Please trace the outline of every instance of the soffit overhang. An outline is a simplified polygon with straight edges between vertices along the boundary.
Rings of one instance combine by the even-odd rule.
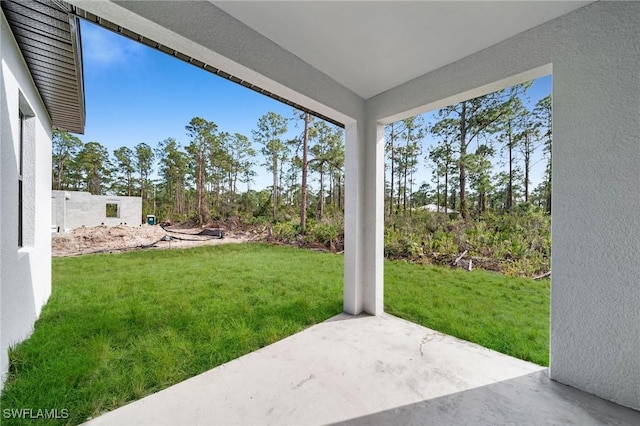
[[[55,0],[1,0],[0,4],[33,79],[48,112],[54,129],[83,134],[85,124],[85,104],[81,42],[79,18],[69,13],[71,8],[64,2]]]

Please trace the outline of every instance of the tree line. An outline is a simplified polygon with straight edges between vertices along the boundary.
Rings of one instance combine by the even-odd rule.
[[[386,126],[385,182],[387,215],[410,214],[413,209],[431,203],[444,213],[456,209],[466,220],[472,215],[481,216],[488,211],[511,212],[520,203],[534,204],[551,213],[551,95],[544,96],[531,109],[526,106],[527,92],[533,82],[527,82],[437,110],[435,122],[424,125],[424,116],[412,117]],[[418,188],[415,177],[421,157],[431,167],[432,183],[422,182]],[[531,171],[536,161],[545,161],[546,167],[542,180],[535,188],[531,187]],[[427,135],[435,141],[429,148],[423,145]]]
[[[98,142],[83,143],[77,136],[64,132],[53,132],[53,189],[84,190],[94,194],[140,196],[143,201],[143,215],[154,213],[161,219],[195,222],[201,226],[211,221],[238,217],[245,221],[261,218],[272,222],[298,220],[298,232],[305,233],[307,218],[341,217],[344,206],[344,138],[342,129],[295,109],[289,118],[270,111],[259,118],[250,136],[220,130],[215,122],[196,116],[185,125],[186,144],[170,137],[151,145],[142,142],[132,148],[122,146],[111,153]],[[434,121],[425,124],[425,116],[412,117],[386,126],[385,185],[385,211],[388,217],[406,216],[422,206],[433,203],[444,214],[456,209],[464,219],[489,212],[511,212],[520,203],[533,203],[549,213],[551,206],[551,95],[546,96],[528,109],[527,93],[533,82],[527,82],[441,109],[432,115]],[[251,190],[259,167],[271,173],[271,185],[265,190]],[[546,167],[542,181],[532,189],[531,170],[535,161],[546,161]],[[417,181],[422,163],[431,171],[431,182]],[[292,126],[299,131],[295,137],[286,139],[287,132]]]
[[[303,231],[305,218],[310,214],[321,220],[327,210],[342,211],[344,203],[344,146],[342,129],[295,110],[290,118],[270,111],[259,119],[250,136],[220,130],[215,122],[196,116],[185,126],[186,145],[171,137],[158,142],[155,147],[143,142],[132,148],[122,146],[111,153],[99,142],[83,142],[75,135],[65,132],[53,131],[53,189],[87,191],[96,195],[141,196],[143,204],[143,215],[155,213],[159,218],[180,221],[192,221],[201,226],[214,220],[240,216],[249,217],[268,217],[272,222],[300,211]],[[250,188],[257,174],[256,167],[263,167],[271,173],[272,183],[268,189],[257,191]],[[284,137],[291,125],[302,128],[298,136],[288,139]],[[315,177],[315,185],[311,185],[309,176]]]

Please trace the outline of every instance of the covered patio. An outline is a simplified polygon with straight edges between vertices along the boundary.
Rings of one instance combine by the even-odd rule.
[[[640,55],[640,3],[631,2],[293,2],[126,2],[70,0],[74,13],[243,85],[343,125],[346,133],[346,178],[344,315],[372,314],[327,322],[100,418],[95,423],[203,424],[323,423],[348,422],[367,424],[410,423],[638,423],[638,413],[623,407],[640,409],[640,314],[639,263],[631,260],[640,242],[640,149]],[[553,73],[553,175],[551,364],[549,371],[436,333],[384,314],[383,252],[384,230],[384,128],[385,124]]]
[[[325,322],[162,391],[101,416],[87,423],[93,425],[290,425],[325,424],[371,425],[530,424],[575,424],[586,425],[609,424],[640,424],[640,412],[619,406],[578,390],[549,380],[547,369],[434,331],[387,314],[377,316],[341,314]]]

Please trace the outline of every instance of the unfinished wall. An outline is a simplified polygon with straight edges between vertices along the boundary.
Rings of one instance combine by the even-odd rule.
[[[132,226],[139,226],[142,222],[142,197],[114,196],[103,196],[93,195],[88,192],[72,191],[57,191],[52,191],[52,209],[54,217],[52,217],[52,230],[62,232],[85,226],[96,226],[100,225],[115,226],[121,224]]]
[[[640,2],[597,2],[379,95],[368,102],[369,114],[386,122],[423,112],[536,77],[553,70],[553,112],[552,301],[550,374],[553,379],[632,408],[640,409],[640,264],[637,260],[640,243],[640,20]]]
[[[0,372],[2,376],[1,387],[8,368],[8,348],[28,337],[38,316],[51,291],[51,245],[49,228],[51,211],[50,203],[51,173],[51,127],[50,120],[36,89],[4,15],[0,14],[0,27],[0,209],[2,216],[0,223]],[[25,114],[23,160],[23,213],[23,247],[18,247],[18,187],[19,165],[19,111]]]

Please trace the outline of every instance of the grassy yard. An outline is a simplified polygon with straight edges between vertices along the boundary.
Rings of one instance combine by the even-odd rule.
[[[151,251],[60,259],[53,261],[53,293],[31,337],[12,351],[11,375],[1,397],[2,409],[21,408],[68,409],[69,418],[58,422],[75,424],[171,385],[285,337],[342,311],[342,256],[260,244],[243,244],[176,250]],[[542,364],[548,363],[548,324],[549,310],[548,283],[478,272],[471,273],[399,262],[386,262],[385,267],[386,309],[389,313],[497,350]],[[20,422],[2,418],[3,424]]]
[[[510,277],[479,270],[473,272],[401,262],[385,262],[385,311],[408,320],[456,337],[467,340],[512,356],[546,366],[549,362],[549,341],[550,289],[548,280],[536,281],[524,278]]]

